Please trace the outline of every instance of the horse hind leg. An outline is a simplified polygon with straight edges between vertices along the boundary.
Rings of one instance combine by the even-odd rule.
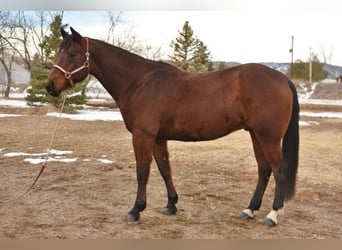
[[[284,159],[283,154],[281,150],[280,142],[281,140],[275,137],[267,136],[256,136],[263,153],[264,153],[265,159],[268,163],[271,169],[274,176],[275,182],[275,190],[274,199],[271,212],[263,219],[263,224],[269,226],[273,226],[277,225],[277,216],[280,211],[283,207],[285,198],[286,190],[286,172],[287,166]]]
[[[253,219],[254,217],[254,211],[258,211],[260,209],[262,201],[263,196],[265,191],[272,171],[266,159],[259,143],[253,132],[249,132],[252,140],[255,157],[258,165],[258,181],[253,195],[249,204],[247,208],[243,210],[240,214],[240,218],[248,220],[249,219]]]
[[[169,161],[169,156],[167,148],[167,142],[168,141],[164,140],[157,139],[155,143],[153,154],[154,157],[158,166],[160,173],[164,180],[166,187],[167,191],[168,201],[166,208],[164,209],[163,213],[167,215],[172,215],[176,214],[177,210],[177,209],[175,205],[176,204],[178,200],[178,196],[173,183],[171,169]]]

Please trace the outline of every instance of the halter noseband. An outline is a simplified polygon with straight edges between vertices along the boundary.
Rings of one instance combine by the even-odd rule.
[[[70,72],[67,71],[60,66],[56,64],[51,67],[53,67],[58,69],[64,73],[66,79],[68,79],[72,88],[74,85],[74,83],[72,79],[71,80],[72,75],[86,68],[90,69],[89,68],[89,64],[90,66],[89,59],[90,59],[89,46],[88,38],[85,38],[86,42],[86,50],[85,55],[86,59],[82,66]]]

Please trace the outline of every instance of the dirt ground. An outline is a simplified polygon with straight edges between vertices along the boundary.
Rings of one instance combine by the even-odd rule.
[[[301,128],[300,162],[296,194],[294,200],[286,203],[284,211],[278,218],[279,225],[274,228],[268,228],[262,225],[261,221],[271,209],[274,185],[273,178],[269,183],[261,210],[256,215],[256,220],[242,221],[238,216],[240,212],[249,202],[256,183],[257,169],[248,132],[240,131],[218,140],[198,143],[168,142],[175,185],[179,195],[178,212],[176,216],[166,216],[161,213],[167,201],[165,187],[155,164],[151,168],[151,173],[148,185],[148,204],[139,222],[129,223],[124,221],[125,216],[132,206],[136,195],[135,163],[131,143],[131,135],[126,131],[123,122],[83,121],[61,120],[53,149],[74,151],[67,157],[79,159],[73,163],[50,162],[34,190],[17,201],[0,204],[0,238],[56,239],[60,238],[75,239],[81,238],[96,239],[133,239],[172,238],[201,239],[298,238],[324,238],[329,239],[342,238],[342,153],[342,119],[301,118],[305,120],[316,121],[321,124]],[[56,118],[44,116],[44,112],[28,109],[1,108],[0,113],[23,113],[23,116],[0,118],[0,200],[12,199],[22,194],[31,184],[38,172],[41,165],[33,165],[23,161],[28,156],[4,157],[7,152],[41,153],[48,147]],[[101,163],[98,159],[107,159],[115,162],[110,164]]]

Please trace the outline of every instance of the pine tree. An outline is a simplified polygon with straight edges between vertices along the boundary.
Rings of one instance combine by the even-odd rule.
[[[191,66],[190,71],[199,72],[205,72],[209,70],[210,70],[211,62],[210,63],[211,57],[210,52],[201,40],[197,39],[195,41],[195,48],[193,56],[193,63]]]
[[[38,45],[42,48],[44,54],[40,59],[37,55],[33,61],[31,86],[29,90],[27,95],[26,100],[29,105],[35,105],[35,103],[51,103],[55,106],[58,106],[61,102],[61,97],[56,98],[49,95],[46,90],[44,84],[45,79],[48,77],[48,74],[54,63],[56,59],[57,52],[58,46],[61,41],[60,36],[60,27],[66,28],[66,25],[62,25],[62,15],[59,14],[55,16],[50,24],[50,34],[44,37],[42,43]],[[80,84],[70,91],[71,96],[66,99],[65,105],[70,107],[73,105],[80,105],[85,103],[85,97],[79,94],[75,94],[82,89],[82,85]]]
[[[195,40],[193,37],[193,31],[191,27],[190,26],[188,21],[186,21],[183,26],[182,31],[178,31],[179,35],[176,39],[176,41],[171,41],[171,46],[174,50],[174,54],[170,57],[171,60],[176,66],[185,70],[188,70],[190,61],[191,59],[191,55],[194,49],[194,44]]]
[[[178,31],[179,35],[176,40],[171,42],[171,46],[173,49],[173,55],[169,56],[173,64],[182,69],[187,71],[198,72],[203,72],[209,70],[210,60],[210,53],[209,51],[202,41],[195,37],[194,38],[194,33],[188,21],[186,21],[183,26],[181,31]]]
[[[305,80],[309,80],[310,76],[309,75],[310,68],[309,70],[310,65],[309,62],[305,62],[300,60],[297,60],[293,65],[292,74],[292,78],[297,79]],[[312,62],[312,80],[315,81],[319,81],[326,78],[328,74],[328,72],[324,70],[323,66],[325,66],[319,60],[317,56],[314,56]],[[290,75],[291,70],[291,66],[287,73],[287,75]]]

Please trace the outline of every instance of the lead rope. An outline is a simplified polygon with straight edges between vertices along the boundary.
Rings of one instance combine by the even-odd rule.
[[[62,105],[59,112],[59,115],[56,121],[55,127],[53,133],[51,137],[50,143],[47,150],[47,154],[43,163],[38,174],[35,179],[31,185],[24,193],[17,197],[12,199],[2,200],[0,200],[0,203],[7,203],[16,201],[20,199],[30,192],[38,181],[38,180],[44,171],[46,167],[48,164],[49,157],[53,144],[55,138],[59,123],[62,117],[62,114],[64,107],[67,95],[65,94],[63,97]]]

